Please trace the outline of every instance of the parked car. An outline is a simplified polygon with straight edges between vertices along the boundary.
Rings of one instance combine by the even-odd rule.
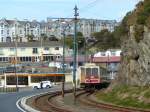
[[[33,87],[33,88],[37,89],[50,88],[52,87],[52,85],[51,81],[41,81],[40,83],[36,83]]]

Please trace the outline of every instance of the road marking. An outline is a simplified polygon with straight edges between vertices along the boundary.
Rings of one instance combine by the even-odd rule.
[[[27,112],[19,105],[19,101],[20,102],[22,98],[20,98],[16,103],[17,108],[23,112]]]
[[[20,101],[21,103],[22,98],[28,98],[28,99],[32,97],[45,94],[50,92],[54,92],[58,90],[53,91],[55,90],[52,90],[47,92],[41,93],[43,92],[39,93],[38,93],[34,95],[29,95],[25,97],[23,97],[18,100],[17,100],[16,104],[17,108],[23,112],[28,112],[24,110],[19,104]]]
[[[16,103],[17,108],[23,112],[28,112],[24,110],[19,104],[19,101],[20,103],[22,99],[25,98],[29,99],[30,98],[35,96],[39,96],[50,92],[55,92],[60,90],[60,88],[57,88],[57,85],[55,89],[53,88],[49,91],[46,92],[36,93],[34,95],[30,95],[20,98]],[[30,106],[29,105],[29,107],[30,107]]]

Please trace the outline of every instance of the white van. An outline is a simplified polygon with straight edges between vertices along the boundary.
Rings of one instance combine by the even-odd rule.
[[[33,88],[37,89],[50,88],[52,87],[52,85],[51,81],[42,81],[39,83],[37,83],[33,85]]]

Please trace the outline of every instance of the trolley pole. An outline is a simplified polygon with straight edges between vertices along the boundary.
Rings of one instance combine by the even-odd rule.
[[[76,64],[77,58],[76,60],[77,56],[76,57],[77,53],[77,49],[76,45],[77,41],[77,16],[79,16],[78,11],[77,13],[78,9],[76,5],[74,9],[75,12],[74,17],[75,17],[74,20],[74,35],[73,48],[74,55],[73,66],[73,87],[74,101],[76,98]]]
[[[63,30],[63,74],[64,74],[62,78],[62,97],[64,97],[64,90],[65,86],[64,88],[65,84],[64,86],[65,80],[65,42],[66,38],[65,31],[65,27]]]

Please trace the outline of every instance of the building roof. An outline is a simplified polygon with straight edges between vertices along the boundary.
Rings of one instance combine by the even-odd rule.
[[[19,42],[18,44],[17,42],[17,47],[40,47],[41,46],[41,42]],[[62,46],[62,44],[60,42],[56,41],[50,41],[46,42],[43,42],[42,46],[46,46],[44,47],[49,46]],[[6,42],[4,43],[0,43],[0,48],[11,47],[15,47],[15,43],[13,42],[10,43]]]
[[[108,56],[104,57],[93,57],[93,58],[89,56],[80,55],[78,56],[77,57],[77,62],[86,62],[84,61],[99,63],[103,63],[116,62],[120,62],[121,61],[121,57],[119,56],[114,56],[106,57]],[[65,62],[73,62],[73,55],[72,57],[70,56],[66,57],[65,58]],[[56,60],[59,62],[59,61],[62,62],[60,61],[64,61],[60,58]]]
[[[44,28],[48,26],[46,22],[41,22],[40,25],[41,28]]]
[[[104,57],[94,57],[92,60],[92,62],[102,62],[100,63],[105,62],[120,62],[121,58],[120,60],[120,56],[114,56],[106,57],[108,56]]]
[[[6,20],[6,22],[10,25],[15,23],[15,20]]]

